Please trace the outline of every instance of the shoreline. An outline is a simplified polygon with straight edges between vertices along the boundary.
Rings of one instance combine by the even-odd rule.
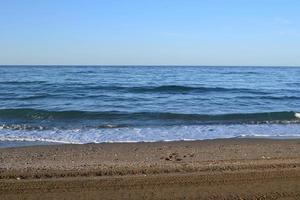
[[[96,199],[97,195],[102,194],[103,199],[118,198],[122,197],[130,199],[151,198],[158,198],[179,199],[184,197],[189,199],[204,198],[218,199],[223,198],[257,198],[267,194],[271,197],[294,197],[300,198],[300,139],[272,139],[250,138],[234,138],[230,139],[222,139],[191,141],[120,143],[80,144],[67,144],[4,148],[0,148],[0,199],[18,199],[24,195],[30,199],[36,199],[40,194],[46,199],[51,197],[70,198],[76,193],[80,199],[87,198]]]
[[[159,143],[180,142],[188,142],[207,141],[228,140],[237,140],[235,139],[241,140],[254,139],[261,140],[259,139],[266,140],[300,140],[300,136],[241,136],[237,137],[222,138],[200,139],[191,139],[173,140],[143,141],[112,141],[98,142],[76,143],[77,142],[72,143],[72,142],[47,140],[37,140],[15,139],[7,139],[0,140],[0,149],[10,148],[27,147],[41,146],[56,145],[85,145],[92,144],[96,145],[107,144],[123,144],[148,143]]]

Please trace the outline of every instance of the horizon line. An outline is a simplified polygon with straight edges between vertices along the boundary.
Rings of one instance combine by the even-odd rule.
[[[70,66],[68,67],[75,66],[82,66],[109,67],[155,67],[300,67],[300,65],[187,65],[179,64],[181,65],[175,64],[152,64],[154,65],[148,64],[144,65],[140,64],[0,64],[0,67],[9,66],[36,66],[34,67],[41,66],[50,66],[48,67],[55,66]]]

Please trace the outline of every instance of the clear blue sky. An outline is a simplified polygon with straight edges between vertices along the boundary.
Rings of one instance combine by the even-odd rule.
[[[102,0],[1,0],[0,5],[0,64],[95,64],[106,65],[113,64],[158,65],[162,64],[189,65],[287,65],[300,66],[300,0],[171,0]]]

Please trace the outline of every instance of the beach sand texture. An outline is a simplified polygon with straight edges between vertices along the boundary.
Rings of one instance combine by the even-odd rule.
[[[76,145],[57,145],[11,148],[0,149],[0,199],[300,199],[300,139],[281,140],[261,139],[219,139],[217,140],[166,142],[144,143],[112,143]]]

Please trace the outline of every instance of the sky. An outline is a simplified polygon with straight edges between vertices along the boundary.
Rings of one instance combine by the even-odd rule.
[[[300,66],[300,0],[294,0],[138,0],[41,0],[0,0],[0,65],[32,65],[49,65],[53,64],[70,65],[220,65],[239,66],[243,65],[268,66]]]

